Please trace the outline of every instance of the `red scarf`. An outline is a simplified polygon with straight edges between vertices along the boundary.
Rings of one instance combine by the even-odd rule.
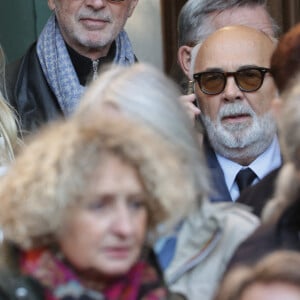
[[[68,299],[79,299],[80,296],[84,295],[92,300],[97,298],[93,295],[101,296],[99,292],[91,290],[82,286],[78,277],[68,264],[62,261],[51,252],[45,249],[40,249],[36,250],[32,250],[22,254],[21,263],[21,268],[22,272],[32,276],[41,282],[47,289],[47,300],[61,300],[68,296]],[[125,276],[117,279],[101,292],[105,300],[135,300],[139,299],[150,300],[161,300],[166,298],[167,292],[161,281],[155,268],[145,261],[138,261]],[[144,296],[139,296],[142,292]]]

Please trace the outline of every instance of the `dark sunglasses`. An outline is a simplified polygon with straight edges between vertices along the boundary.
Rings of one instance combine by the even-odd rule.
[[[257,67],[250,67],[248,68],[242,69],[235,72],[228,72],[214,71],[200,72],[193,75],[193,77],[197,82],[202,92],[209,95],[216,95],[223,92],[225,88],[227,81],[227,76],[233,76],[236,84],[241,91],[246,92],[253,92],[258,90],[262,86],[266,73],[271,71],[269,68]]]

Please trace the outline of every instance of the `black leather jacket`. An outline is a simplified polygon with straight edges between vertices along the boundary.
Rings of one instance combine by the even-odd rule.
[[[26,133],[34,131],[47,122],[63,117],[63,112],[56,97],[52,91],[45,77],[38,58],[36,50],[36,43],[34,43],[27,51],[25,55],[21,59],[7,67],[6,75],[7,93],[8,100],[16,112],[19,118],[22,131],[26,134]],[[109,63],[113,61],[115,53],[115,44],[113,44],[107,56],[100,58],[100,63],[98,67],[98,71],[101,65]],[[79,65],[79,71],[83,71],[82,61],[78,61],[78,53],[75,59]],[[84,77],[89,75],[89,69],[86,74],[80,74]],[[77,71],[78,79],[82,79]],[[76,64],[72,61],[76,70]],[[86,85],[86,80],[82,84]],[[135,63],[137,60],[135,56]]]
[[[34,43],[22,58],[16,62],[7,66],[6,75],[7,93],[8,101],[16,111],[19,118],[22,131],[27,132],[32,132],[47,122],[64,116],[56,97],[51,90],[43,73],[36,51],[36,43]]]

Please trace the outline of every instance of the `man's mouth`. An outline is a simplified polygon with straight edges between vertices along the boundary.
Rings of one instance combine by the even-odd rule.
[[[251,115],[247,113],[243,113],[241,114],[229,115],[222,117],[222,122],[229,123],[238,123],[250,121],[248,120],[251,119]]]
[[[108,21],[104,19],[88,18],[81,18],[80,21],[83,25],[89,29],[101,29],[105,27],[109,22]]]

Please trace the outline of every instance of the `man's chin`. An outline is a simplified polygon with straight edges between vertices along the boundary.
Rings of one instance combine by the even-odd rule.
[[[234,135],[235,135],[238,130],[239,132],[249,130],[251,127],[251,122],[236,122],[234,123],[230,123],[222,124],[223,129],[229,133],[229,134]]]
[[[222,133],[218,135],[218,134],[211,139],[211,143],[213,147],[213,148],[220,149],[224,149],[225,152],[235,151],[239,152],[243,150],[248,147],[255,142],[252,137],[249,136],[249,134],[248,130],[225,130],[224,127]]]

